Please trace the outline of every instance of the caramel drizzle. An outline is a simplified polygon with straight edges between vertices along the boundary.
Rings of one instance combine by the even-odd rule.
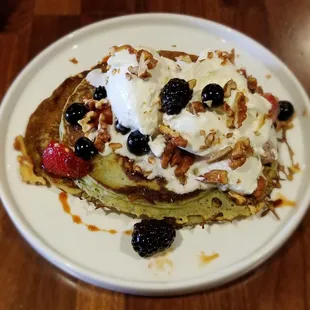
[[[119,232],[113,229],[108,230],[106,229],[100,228],[94,225],[84,223],[80,216],[78,215],[76,215],[71,212],[71,208],[68,202],[68,197],[67,193],[63,192],[59,193],[59,199],[62,205],[64,212],[70,215],[72,219],[72,221],[76,224],[83,224],[89,231],[94,232],[99,232],[97,231],[105,232],[109,233],[113,235],[119,233]],[[132,233],[132,231],[131,230],[127,230],[123,232],[126,235],[131,235]]]

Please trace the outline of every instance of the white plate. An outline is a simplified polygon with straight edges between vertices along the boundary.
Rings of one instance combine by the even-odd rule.
[[[306,117],[301,116],[304,109],[309,109],[309,101],[304,91],[295,77],[281,61],[258,43],[232,29],[206,20],[185,16],[165,14],[142,14],[111,19],[91,25],[75,32],[54,43],[32,61],[23,71],[12,85],[2,103],[0,122],[0,144],[4,150],[0,159],[1,195],[7,211],[17,228],[29,243],[45,258],[68,273],[86,281],[110,289],[137,294],[152,295],[168,295],[186,293],[218,285],[238,277],[259,265],[278,249],[292,233],[299,223],[307,210],[309,199],[309,168],[303,159],[309,158],[309,140],[305,138],[304,133],[310,132],[309,123]],[[49,96],[54,89],[68,76],[88,68],[98,62],[107,52],[110,46],[122,43],[140,44],[160,49],[175,49],[195,53],[205,48],[228,50],[234,47],[238,55],[237,64],[246,67],[248,71],[258,78],[264,89],[293,102],[298,114],[294,129],[289,133],[291,143],[296,153],[296,159],[303,169],[292,182],[283,184],[282,192],[290,199],[297,201],[297,208],[282,208],[278,210],[282,221],[278,221],[270,214],[264,218],[254,217],[243,221],[225,224],[215,224],[204,229],[200,227],[180,231],[172,251],[164,258],[140,259],[131,248],[130,237],[122,233],[113,235],[101,232],[90,232],[82,225],[73,224],[71,218],[64,212],[58,199],[57,190],[25,185],[20,180],[16,158],[17,154],[12,147],[14,137],[24,132],[29,116],[43,99]],[[89,211],[86,203],[70,197],[70,204],[74,213],[79,214],[84,222],[121,232],[131,228],[133,223],[132,219],[123,215],[105,214],[102,210]],[[218,253],[219,257],[208,264],[202,265],[200,259],[201,250],[207,254]],[[79,62],[76,66],[67,60],[75,56]],[[266,78],[266,74],[272,74],[271,80]]]

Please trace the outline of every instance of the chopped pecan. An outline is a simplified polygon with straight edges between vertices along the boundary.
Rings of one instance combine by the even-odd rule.
[[[89,111],[84,117],[84,118],[78,121],[78,124],[81,125],[83,133],[85,133],[89,131],[96,126],[96,122],[98,114],[94,111]]]
[[[130,45],[126,44],[126,45],[117,46],[113,46],[109,51],[109,55],[112,56],[117,52],[124,50],[129,50],[127,51],[131,54],[137,54],[137,50],[135,49]]]
[[[227,138],[231,138],[233,135],[233,133],[227,133],[226,136]]]
[[[111,136],[107,128],[100,128],[98,131],[97,135],[94,142],[94,145],[99,152],[103,152],[105,148],[105,144],[111,140]]]
[[[120,143],[110,143],[109,146],[113,151],[118,149],[122,148],[122,144]]]
[[[205,136],[206,133],[205,130],[200,130],[200,134],[201,136]]]
[[[230,159],[229,167],[234,170],[239,167],[240,167],[246,162],[247,156],[249,156],[253,155],[253,150],[250,144],[250,141],[247,137],[246,139],[242,139],[237,142],[234,147],[231,154]]]
[[[249,90],[253,93],[255,93],[258,86],[258,84],[257,79],[250,75],[250,76],[247,77],[247,85]]]
[[[176,177],[181,178],[179,177],[185,176],[186,172],[188,171],[190,167],[194,162],[194,156],[186,155],[183,158],[182,162],[178,165],[174,172]]]
[[[168,142],[161,157],[161,165],[163,169],[167,169],[170,161],[172,159],[174,152],[176,148],[176,147],[175,143],[171,142]]]
[[[227,171],[223,170],[212,170],[202,175],[203,179],[204,178],[202,182],[207,183],[223,184],[227,184],[228,182],[228,175]]]
[[[211,146],[215,139],[215,133],[209,133],[206,137],[204,143],[205,141],[205,144],[207,148],[211,147]]]
[[[241,68],[236,71],[242,75],[247,79],[247,73],[245,68]]]
[[[126,72],[125,75],[127,80],[130,81],[132,79],[132,75],[130,73]]]
[[[207,160],[206,162],[209,163],[217,162],[222,160],[232,152],[232,148],[229,146],[221,150],[212,154]]]
[[[191,113],[195,115],[199,114],[197,113],[205,112],[206,110],[205,106],[200,102],[198,101],[194,101],[196,102],[192,102],[188,105],[187,110]]]
[[[159,61],[155,59],[151,53],[147,51],[142,49],[143,50],[139,50],[137,54],[137,59],[138,63],[143,62],[145,62],[147,66],[148,69],[154,69],[156,66],[158,62]]]
[[[234,64],[235,58],[235,51],[233,48],[230,53],[229,53],[225,51],[218,51],[217,49],[216,53],[218,57],[219,58],[223,60],[221,64],[221,65],[225,65],[229,61],[233,64]]]
[[[151,164],[155,164],[156,162],[154,157],[153,156],[149,156],[151,157],[148,157],[148,162]]]
[[[187,63],[191,63],[192,61],[191,57],[190,56],[186,54],[183,54],[181,55],[175,58],[177,59],[175,60],[179,60]]]
[[[103,123],[107,124],[108,125],[112,125],[113,123],[113,117],[112,110],[110,105],[105,105],[101,111],[101,113],[99,117],[99,124],[101,127]]]
[[[164,135],[169,137],[177,146],[182,147],[186,147],[188,143],[189,142],[185,139],[178,133],[167,126],[163,125],[159,125],[158,129],[160,133]]]
[[[224,86],[224,97],[227,98],[231,96],[231,92],[232,90],[236,90],[237,89],[237,85],[236,82],[231,79],[231,80],[228,81]]]
[[[181,163],[183,158],[182,155],[181,150],[178,148],[176,148],[174,152],[173,156],[170,163],[171,167],[177,166]]]
[[[107,99],[102,99],[99,101],[95,101],[95,109],[100,110],[109,103]]]
[[[214,55],[213,52],[208,52],[207,57],[209,58],[207,59],[212,59]]]
[[[196,85],[197,81],[196,79],[192,79],[188,81],[189,88],[192,90]]]
[[[225,101],[224,103],[224,111],[227,115],[227,118],[226,123],[227,127],[232,129],[235,128],[234,121],[235,117],[235,113]]]
[[[134,66],[130,66],[129,65],[128,70],[132,75],[134,75],[138,76],[138,72],[139,68],[138,66],[132,67]]]
[[[235,100],[236,112],[237,119],[236,121],[237,125],[236,128],[240,128],[243,122],[246,118],[247,116],[246,111],[247,113],[246,99],[245,95],[241,92],[237,92]]]
[[[252,194],[256,200],[260,201],[264,199],[266,195],[267,182],[265,178],[261,176],[260,176],[257,181],[257,187],[255,191]]]

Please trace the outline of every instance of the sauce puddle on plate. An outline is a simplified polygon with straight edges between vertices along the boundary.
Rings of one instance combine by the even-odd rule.
[[[72,219],[72,221],[76,224],[83,224],[89,231],[94,232],[99,232],[97,231],[105,232],[109,233],[113,235],[119,233],[119,232],[113,229],[111,229],[109,230],[100,228],[94,225],[84,223],[80,216],[78,215],[72,214],[70,205],[69,205],[68,201],[68,197],[67,193],[63,192],[59,193],[59,199],[62,205],[64,212],[70,215]],[[132,231],[133,230],[127,230],[123,232],[126,235],[131,235]]]
[[[212,261],[219,257],[219,254],[218,253],[214,253],[210,255],[206,255],[203,251],[201,251],[200,258],[200,265],[203,266],[210,263]]]

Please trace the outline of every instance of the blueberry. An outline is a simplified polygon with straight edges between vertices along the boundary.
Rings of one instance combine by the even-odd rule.
[[[141,156],[148,153],[150,150],[150,148],[148,144],[149,138],[149,136],[148,135],[144,135],[140,132],[137,130],[129,134],[127,141],[127,147],[130,153],[131,153],[137,156]]]
[[[95,156],[97,153],[98,152],[91,140],[85,137],[82,137],[78,139],[75,144],[75,154],[80,157],[86,160],[88,160]]]
[[[69,124],[70,123],[72,125],[78,125],[78,121],[82,119],[85,115],[89,111],[85,105],[81,103],[73,103],[66,109],[65,114],[65,118]]]
[[[100,86],[96,88],[94,93],[93,98],[94,99],[100,101],[98,100],[105,99],[107,96],[107,92],[104,86]]]
[[[290,119],[293,115],[295,111],[293,106],[291,102],[283,100],[282,100],[278,102],[279,106],[279,110],[278,119],[280,121],[286,121]]]
[[[130,130],[130,128],[125,127],[118,122],[118,120],[116,120],[115,123],[115,130],[123,135],[126,135]]]
[[[205,86],[202,91],[202,102],[206,104],[204,105],[208,106],[206,103],[208,101],[212,101],[211,106],[211,108],[217,107],[223,104],[224,102],[224,92],[223,88],[219,85],[214,83],[212,83]]]
[[[189,86],[189,83],[182,79],[174,78],[169,80],[169,81],[164,87],[161,92],[160,96],[162,108],[166,114],[172,115],[179,114],[181,111],[188,103],[192,97],[193,91]]]

